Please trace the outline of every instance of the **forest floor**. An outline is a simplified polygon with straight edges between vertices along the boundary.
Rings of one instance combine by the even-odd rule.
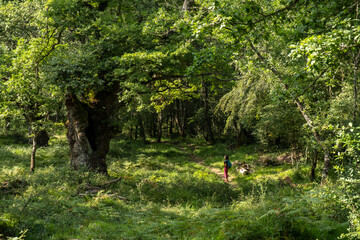
[[[248,146],[230,151],[225,144],[217,144],[213,146],[191,139],[186,142],[168,140],[163,143],[146,143],[118,138],[112,141],[108,159],[108,170],[110,177],[85,171],[75,171],[68,168],[69,152],[65,138],[52,138],[49,147],[39,149],[37,153],[37,167],[34,174],[29,173],[29,162],[32,146],[0,136],[0,239],[152,239],[277,239],[337,239],[342,233],[346,233],[349,226],[347,219],[347,211],[332,197],[330,188],[321,187],[317,182],[310,182],[309,175],[310,166],[303,162],[293,165],[288,164],[263,166],[258,161],[263,158],[276,159],[280,152],[259,153],[256,146]],[[230,155],[230,160],[250,163],[254,171],[249,175],[241,175],[234,168],[230,169],[230,184],[223,181],[223,157],[225,152]],[[292,179],[289,183],[281,179]]]

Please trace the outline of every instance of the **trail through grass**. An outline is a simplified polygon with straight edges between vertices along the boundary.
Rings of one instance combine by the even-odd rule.
[[[187,150],[186,148],[182,146],[177,144],[172,144],[175,146],[179,148],[180,150],[188,155],[190,161],[192,161],[204,167],[205,167],[222,179],[225,183],[225,176],[223,170],[221,170],[217,168],[205,165],[204,162],[206,161],[202,157],[194,155],[193,152],[196,148],[197,147],[192,144],[187,144],[191,152],[187,152]],[[236,178],[234,176],[230,175],[228,177],[229,182],[226,183],[233,187],[236,187],[237,184],[234,182],[232,181]],[[172,143],[167,143],[170,144]]]

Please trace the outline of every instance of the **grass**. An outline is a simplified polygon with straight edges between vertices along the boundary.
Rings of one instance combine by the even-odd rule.
[[[28,172],[31,147],[22,142],[6,141],[6,137],[0,138],[0,184],[14,184],[9,187],[0,187],[0,238],[20,238],[21,232],[26,232],[24,239],[335,239],[348,228],[347,213],[330,196],[327,188],[320,188],[318,184],[309,182],[308,178],[309,166],[303,164],[296,167],[289,165],[270,167],[257,166],[253,174],[245,176],[238,174],[232,169],[230,173],[235,177],[236,187],[231,187],[209,169],[190,160],[190,156],[194,155],[203,160],[205,165],[221,169],[224,152],[230,155],[232,160],[237,159],[251,163],[258,159],[259,155],[253,145],[230,151],[222,144],[211,146],[194,142],[182,143],[152,143],[132,142],[119,138],[112,141],[108,161],[109,177],[83,171],[73,171],[68,166],[69,155],[65,139],[61,136],[50,141],[50,147],[39,149],[36,172],[32,175]],[[295,185],[280,184],[279,179],[289,176]],[[106,182],[122,176],[122,181],[110,184]]]

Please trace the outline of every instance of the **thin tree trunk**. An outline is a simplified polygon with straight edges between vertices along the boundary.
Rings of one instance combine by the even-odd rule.
[[[138,136],[139,127],[140,126],[136,125],[135,130],[135,134],[134,139],[137,140]]]
[[[178,127],[178,129],[180,136],[184,138],[186,134],[185,131],[185,126],[186,128],[185,121],[185,112],[186,110],[184,105],[182,101],[183,100],[177,100],[178,105],[177,103],[176,105],[177,109],[176,114],[176,119]]]
[[[322,177],[321,183],[324,184],[326,183],[328,175],[328,173],[330,169],[330,160],[329,151],[325,145],[324,144],[318,133],[313,125],[311,120],[310,118],[305,112],[299,100],[297,99],[294,100],[298,107],[298,108],[302,114],[308,125],[312,129],[313,135],[318,144],[320,145],[323,150],[324,158],[324,164],[323,168]]]
[[[157,119],[158,117],[156,113],[155,113],[153,114],[152,115],[152,122],[151,137],[154,138],[157,136]]]
[[[34,133],[34,135],[32,139],[33,145],[31,156],[30,171],[33,172],[35,171],[35,163],[36,159],[37,143],[37,133]]]
[[[4,134],[6,135],[9,129],[10,123],[10,122],[8,118],[9,117],[4,117]]]
[[[326,149],[324,152],[324,164],[322,174],[322,179],[321,183],[323,184],[326,183],[327,179],[331,164],[329,152]]]
[[[311,171],[310,178],[311,176],[311,181],[315,181],[316,175],[316,169],[318,158],[318,151],[315,151],[315,153],[312,159],[311,160]]]
[[[204,111],[204,129],[205,135],[204,133],[205,139],[209,144],[214,144],[215,142],[214,136],[212,130],[212,126],[211,128],[212,123],[211,118],[209,114],[208,99],[208,90],[206,82],[203,81],[202,83],[203,93]]]
[[[180,102],[181,118],[181,135],[184,139],[186,136],[186,131],[185,133],[186,127],[186,104],[181,101]]]
[[[169,125],[168,133],[170,137],[173,135],[173,114],[171,110],[170,111],[169,122],[168,127]]]
[[[139,135],[144,142],[146,141],[146,136],[144,128],[144,126],[141,115],[139,113],[138,117],[139,131]]]
[[[157,138],[157,142],[159,143],[161,142],[162,134],[162,113],[161,110],[158,114],[158,127]]]
[[[181,135],[181,128],[180,113],[180,100],[177,100],[175,101],[176,105],[176,114],[175,119],[177,126],[177,130],[180,135]]]

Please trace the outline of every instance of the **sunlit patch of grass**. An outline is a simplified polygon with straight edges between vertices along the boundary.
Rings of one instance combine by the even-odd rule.
[[[223,168],[224,156],[227,155],[229,156],[231,162],[239,161],[240,162],[246,162],[251,164],[258,159],[258,153],[256,153],[256,147],[251,145],[247,146],[242,146],[242,147],[230,150],[227,145],[223,143],[220,143],[213,146],[203,145],[193,151],[194,154],[204,159],[204,163],[209,166],[221,169]],[[230,171],[234,173],[234,169]]]

